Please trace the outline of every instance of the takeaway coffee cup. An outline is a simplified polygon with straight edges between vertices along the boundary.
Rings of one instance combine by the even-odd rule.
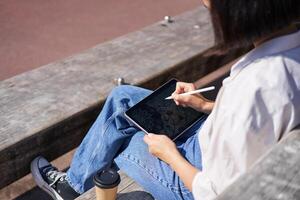
[[[112,169],[106,169],[108,170],[98,171],[94,177],[94,179],[96,194],[97,200],[115,200],[117,195],[117,191],[118,185],[120,182],[120,177],[117,171],[116,171]]]

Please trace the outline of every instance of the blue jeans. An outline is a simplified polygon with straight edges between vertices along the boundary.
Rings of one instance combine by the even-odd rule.
[[[148,151],[148,146],[143,142],[144,133],[138,129],[124,117],[124,111],[131,107],[151,93],[152,91],[137,87],[127,85],[123,85],[115,88],[108,97],[100,114],[76,151],[69,169],[67,172],[67,179],[70,184],[77,192],[82,193],[93,187],[93,183],[92,179],[96,171],[109,167],[114,163],[118,169],[120,169],[142,186],[145,190],[151,193],[156,200],[165,199],[193,199],[191,192],[187,189],[177,175],[168,164],[153,156]],[[181,137],[176,140],[176,145],[183,156],[194,166],[201,169],[201,155],[197,133],[204,120],[203,119],[190,129]]]

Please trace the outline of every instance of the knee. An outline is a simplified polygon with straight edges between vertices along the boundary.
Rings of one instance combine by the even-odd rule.
[[[135,90],[135,86],[129,85],[119,85],[121,86],[117,86],[114,88],[113,89],[110,94],[110,96],[117,96],[119,97],[125,95],[129,93],[131,93]]]
[[[119,105],[126,108],[127,109],[131,107],[151,93],[151,91],[140,87],[129,85],[121,85],[116,87],[111,91],[111,92],[107,99],[109,101],[111,101],[118,104]]]

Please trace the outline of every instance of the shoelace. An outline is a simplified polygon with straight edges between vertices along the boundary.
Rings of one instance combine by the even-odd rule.
[[[54,180],[51,184],[49,184],[50,187],[56,183],[58,181],[64,181],[66,177],[66,173],[65,172],[61,172],[59,171],[55,168],[51,168],[46,174],[47,177],[48,175],[51,179],[55,179]]]

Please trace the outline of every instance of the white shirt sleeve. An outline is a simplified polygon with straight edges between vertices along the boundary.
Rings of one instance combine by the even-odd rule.
[[[214,199],[217,195],[217,194],[214,190],[214,186],[212,182],[204,173],[200,172],[198,172],[194,178],[193,182],[192,183],[192,192],[195,199],[196,200],[203,200],[202,196],[203,198],[204,196],[206,200]]]

